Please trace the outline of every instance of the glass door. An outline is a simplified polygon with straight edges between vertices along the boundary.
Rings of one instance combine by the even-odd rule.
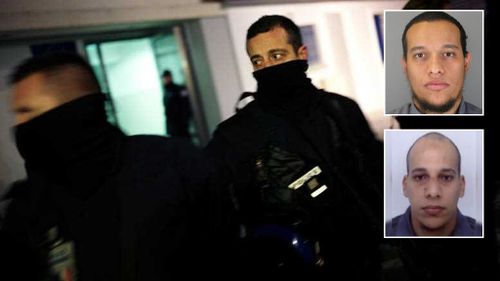
[[[177,126],[177,118],[179,111],[190,111],[182,117],[187,119],[187,123],[183,122],[187,128],[188,135],[195,144],[200,144],[199,128],[205,128],[196,123],[205,122],[201,119],[192,117],[199,111],[197,104],[192,97],[196,95],[192,82],[186,74],[189,70],[184,57],[183,48],[177,34],[171,30],[144,37],[122,40],[93,42],[85,45],[88,58],[97,75],[103,89],[107,94],[109,102],[107,107],[109,121],[117,125],[128,135],[144,134],[163,135],[170,136],[175,131],[172,127]],[[162,76],[165,71],[169,71],[174,84],[183,90],[181,94],[186,102],[181,106],[176,99],[168,98],[177,93],[172,94],[171,87],[167,87]]]

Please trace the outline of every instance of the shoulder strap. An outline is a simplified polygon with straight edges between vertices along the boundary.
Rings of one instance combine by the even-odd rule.
[[[333,138],[339,139],[340,148],[344,153],[347,152],[353,163],[350,169],[352,173],[354,168],[356,174],[351,176],[347,175],[343,172],[337,173],[341,180],[346,184],[347,190],[355,200],[369,221],[372,229],[377,233],[382,233],[382,227],[383,215],[378,209],[382,210],[382,205],[378,206],[373,206],[383,202],[383,197],[380,191],[380,188],[376,182],[376,178],[369,173],[366,167],[367,161],[370,161],[360,147],[360,137],[367,137],[360,135],[355,135],[352,130],[360,129],[365,130],[370,128],[353,128],[353,120],[348,120],[348,114],[340,103],[338,99],[325,96],[324,108],[327,120],[332,128],[337,128],[341,135]],[[364,123],[358,125],[366,127],[368,125]],[[322,92],[323,95],[329,95],[329,93]],[[359,122],[365,121],[360,119]]]

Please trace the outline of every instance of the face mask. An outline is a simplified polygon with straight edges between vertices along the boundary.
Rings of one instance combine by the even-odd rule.
[[[51,116],[42,115],[29,121],[16,126],[13,129],[17,148],[20,154],[25,160],[25,161],[31,165],[36,164],[34,165],[42,164],[44,160],[47,162],[51,160],[51,147],[50,143],[46,137],[50,133],[43,129],[53,123]]]
[[[20,154],[25,160],[27,164],[34,165],[43,165],[40,167],[47,167],[52,164],[61,163],[61,158],[66,157],[71,153],[85,144],[83,141],[87,138],[95,137],[93,130],[95,124],[100,124],[105,121],[104,107],[102,95],[89,95],[68,103],[49,111],[26,122],[18,125],[13,128],[16,145]]]
[[[254,72],[253,75],[258,84],[258,92],[272,93],[286,93],[298,88],[303,87],[310,84],[310,81],[307,77],[305,72],[308,67],[307,60],[293,60],[291,61],[265,68]]]

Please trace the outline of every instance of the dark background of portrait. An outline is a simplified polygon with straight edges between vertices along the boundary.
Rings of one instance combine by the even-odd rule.
[[[406,10],[404,11],[386,11],[385,16],[385,45],[386,49],[385,64],[385,112],[388,113],[395,109],[400,107],[405,104],[411,102],[411,96],[410,87],[405,74],[404,75],[400,61],[403,55],[401,38],[405,27],[408,22],[423,11],[414,11]],[[458,20],[464,28],[468,37],[467,42],[467,49],[472,55],[471,65],[466,75],[463,92],[465,100],[483,109],[482,73],[482,41],[483,37],[482,30],[482,14],[480,11],[474,12],[466,11],[445,11]]]

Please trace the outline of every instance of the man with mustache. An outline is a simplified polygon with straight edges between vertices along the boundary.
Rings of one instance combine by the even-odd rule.
[[[465,195],[465,179],[461,172],[461,155],[453,141],[444,135],[436,132],[432,132],[419,137],[410,148],[407,154],[407,173],[403,179],[403,194],[410,200],[410,206],[405,213],[394,218],[386,224],[386,236],[482,236],[482,226],[476,220],[461,213],[457,206],[458,200]]]
[[[400,62],[407,77],[412,91],[412,102],[390,112],[392,114],[481,114],[481,109],[474,105],[465,101],[462,92],[465,75],[470,66],[471,58],[471,53],[467,51],[467,35],[462,25],[454,18],[445,12],[424,12],[412,19],[406,26],[402,36],[403,56]]]

